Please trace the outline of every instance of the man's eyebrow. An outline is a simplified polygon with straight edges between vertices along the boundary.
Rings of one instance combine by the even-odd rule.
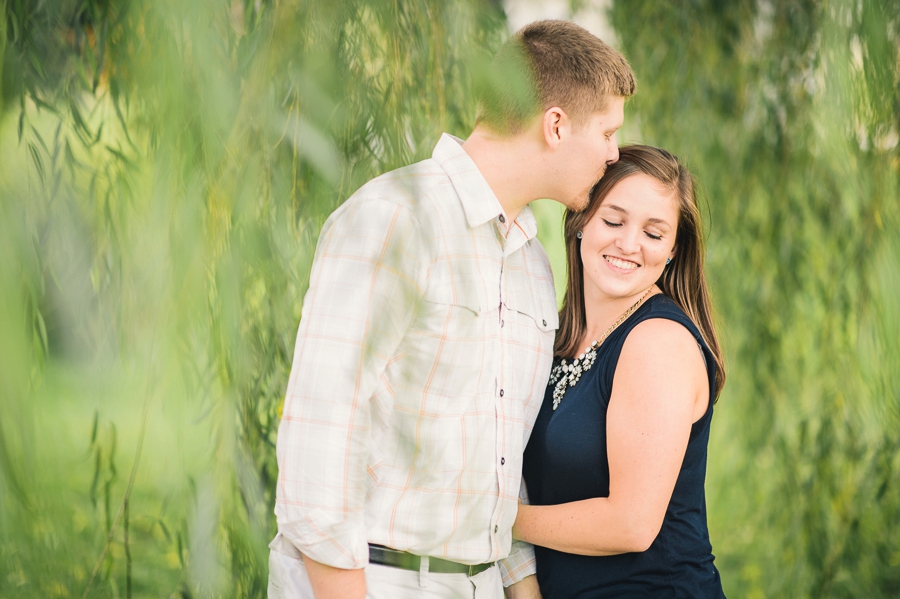
[[[605,204],[600,207],[606,207],[622,213],[626,215],[629,214],[627,210],[619,206],[612,204]],[[663,219],[655,218],[650,218],[646,221],[655,224],[664,224],[670,226],[668,222]]]

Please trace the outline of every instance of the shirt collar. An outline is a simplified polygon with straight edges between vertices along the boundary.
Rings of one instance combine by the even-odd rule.
[[[503,214],[502,206],[478,168],[461,146],[463,140],[444,132],[434,149],[432,157],[445,171],[450,179],[461,201],[469,226],[477,227]],[[519,215],[516,222],[510,225],[510,232],[517,227],[525,234],[526,240],[533,238],[537,232],[536,221],[530,207],[526,206]]]
[[[533,212],[530,206],[526,205],[522,210],[513,225],[513,227],[518,226],[527,239],[530,239],[536,236],[537,231],[537,222]]]

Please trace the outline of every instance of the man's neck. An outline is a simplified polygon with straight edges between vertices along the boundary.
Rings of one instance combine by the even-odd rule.
[[[505,137],[479,125],[462,145],[498,199],[510,223],[514,221],[525,207],[532,201],[546,196],[541,195],[542,183],[540,173],[542,169],[543,158],[540,144],[533,131],[526,131],[518,135]]]

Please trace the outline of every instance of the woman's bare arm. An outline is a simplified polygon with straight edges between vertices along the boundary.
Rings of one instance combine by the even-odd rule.
[[[627,338],[618,361],[607,417],[607,446],[610,474],[610,496],[551,506],[520,505],[514,529],[516,538],[538,545],[570,553],[585,555],[609,555],[646,550],[658,534],[683,461],[692,424],[707,411],[709,388],[704,362],[696,341],[682,325],[666,319],[651,319],[638,324]]]

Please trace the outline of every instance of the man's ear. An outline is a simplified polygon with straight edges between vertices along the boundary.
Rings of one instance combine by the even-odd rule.
[[[542,124],[542,132],[546,143],[552,149],[556,149],[561,141],[569,134],[571,127],[571,123],[569,118],[565,111],[557,106],[549,108],[543,113]]]

